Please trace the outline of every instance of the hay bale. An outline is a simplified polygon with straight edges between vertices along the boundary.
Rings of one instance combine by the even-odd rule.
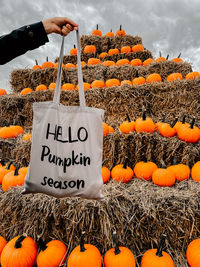
[[[163,82],[167,76],[174,71],[179,72],[184,76],[191,70],[191,65],[188,63],[177,63],[169,61],[164,62],[153,63],[146,67],[141,66],[137,67],[134,67],[130,65],[106,67],[100,64],[95,66],[83,66],[83,75],[84,81],[90,83],[96,79],[101,79],[106,80],[110,78],[116,78],[120,77],[121,81],[127,79],[128,76],[132,80],[138,75],[146,77],[148,75],[155,72],[159,73],[163,78]],[[29,69],[15,70],[11,71],[10,82],[13,92],[19,92],[26,87],[30,87],[34,89],[40,84],[44,84],[48,86],[52,82],[56,82],[57,74],[57,69],[49,68],[50,69],[35,70]],[[77,69],[63,69],[62,83],[65,83],[69,81],[77,85],[78,80],[77,73]],[[140,52],[141,56],[145,56],[144,52]],[[118,55],[114,55],[114,57],[118,58]]]
[[[14,158],[12,158],[12,152],[13,150],[16,146],[16,140],[14,139],[1,139],[0,137],[0,159],[5,159],[5,161],[14,160],[16,159]]]
[[[129,247],[137,257],[139,267],[141,256],[146,250],[157,246],[161,234],[166,233],[168,241],[166,249],[173,257],[176,265],[181,267],[186,266],[185,253],[189,242],[200,235],[199,200],[200,188],[200,184],[191,180],[178,183],[173,188],[163,188],[156,186],[149,182],[133,179],[130,183],[126,184],[111,182],[103,186],[103,192],[105,196],[105,202],[100,202],[75,198],[56,199],[45,195],[38,194],[20,195],[20,188],[16,188],[0,194],[0,232],[8,239],[19,234],[26,233],[36,239],[39,234],[46,242],[54,238],[59,239],[66,243],[70,252],[77,244],[78,246],[81,231],[86,230],[86,242],[96,245],[103,255],[112,245],[112,234],[113,230],[117,230],[119,237],[119,244]]]

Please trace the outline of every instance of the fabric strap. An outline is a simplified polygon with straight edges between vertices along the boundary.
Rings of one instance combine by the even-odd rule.
[[[79,91],[78,89],[79,95],[79,100],[80,106],[86,106],[85,99],[84,88],[83,84],[83,80],[81,64],[81,53],[80,38],[78,30],[76,31],[77,45],[77,55],[78,73],[78,77]],[[56,86],[54,94],[53,102],[57,104],[60,104],[61,85],[62,75],[62,68],[64,52],[64,35],[62,38],[62,42],[60,52],[58,68],[57,77]]]

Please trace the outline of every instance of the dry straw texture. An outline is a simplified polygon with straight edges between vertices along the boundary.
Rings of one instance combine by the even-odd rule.
[[[105,201],[101,202],[86,200],[75,198],[56,199],[51,197],[39,194],[33,195],[20,195],[20,189],[13,189],[4,193],[0,193],[0,233],[9,239],[24,232],[36,239],[38,235],[41,235],[45,241],[56,238],[64,241],[69,249],[69,251],[78,245],[81,231],[86,230],[86,242],[91,243],[97,246],[103,255],[112,245],[112,233],[114,229],[118,232],[120,245],[128,246],[136,256],[139,264],[142,255],[146,250],[157,246],[161,234],[166,233],[168,241],[166,249],[173,257],[177,267],[186,267],[185,254],[187,246],[191,240],[198,237],[200,233],[199,228],[200,221],[199,216],[199,204],[200,184],[190,181],[178,183],[172,188],[162,188],[155,186],[150,182],[140,181],[135,178],[130,184],[125,184],[110,182],[102,188],[105,196]]]

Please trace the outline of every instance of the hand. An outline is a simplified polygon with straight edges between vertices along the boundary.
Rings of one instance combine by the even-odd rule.
[[[69,19],[65,17],[55,17],[43,21],[43,25],[45,30],[47,34],[56,33],[62,35],[67,36],[71,31],[76,30],[78,29],[78,25],[76,23]]]

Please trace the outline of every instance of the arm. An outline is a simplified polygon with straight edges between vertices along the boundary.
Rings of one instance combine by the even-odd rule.
[[[48,40],[47,34],[45,30],[42,22],[41,22],[26,26],[23,27],[13,31],[9,34],[0,37],[0,65],[4,64],[8,62],[16,57],[21,55],[25,53],[29,50],[32,50],[37,48],[40,46],[45,44]]]

